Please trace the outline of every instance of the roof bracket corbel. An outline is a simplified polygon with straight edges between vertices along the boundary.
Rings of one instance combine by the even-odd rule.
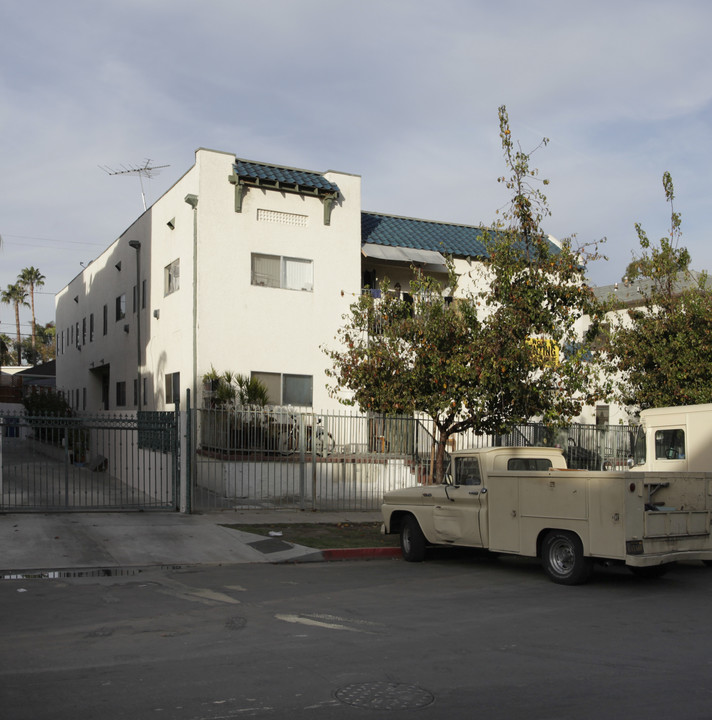
[[[323,217],[324,225],[330,226],[331,213],[337,198],[336,193],[331,193],[333,194],[326,195],[322,197],[322,201],[324,210],[324,215]]]
[[[247,187],[237,173],[234,173],[227,178],[231,184],[235,185],[235,213],[241,213],[242,209],[242,201],[247,191]]]

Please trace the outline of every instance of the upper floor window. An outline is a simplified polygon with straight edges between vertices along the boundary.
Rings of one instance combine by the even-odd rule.
[[[251,281],[252,285],[307,291],[311,292],[313,288],[313,264],[312,260],[260,254],[253,253],[251,257]]]
[[[180,260],[176,259],[164,268],[165,287],[164,294],[167,295],[172,293],[178,290],[180,285]]]
[[[89,323],[89,341],[92,342],[94,341],[94,329],[95,331],[94,322],[94,314],[92,313],[90,314]]]
[[[115,317],[116,321],[124,319],[126,315],[126,295],[122,294],[116,298],[116,310]]]
[[[103,309],[103,335],[107,335],[108,329],[108,306],[104,304]]]

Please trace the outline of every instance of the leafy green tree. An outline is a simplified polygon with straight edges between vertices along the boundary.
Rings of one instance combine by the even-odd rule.
[[[11,338],[5,334],[0,334],[0,365],[9,365],[13,362],[13,358],[10,349],[12,342]]]
[[[13,284],[9,284],[6,290],[0,293],[0,301],[5,304],[14,305],[16,328],[16,341],[15,348],[16,352],[15,356],[17,364],[21,365],[21,336],[19,310],[20,306],[30,307],[26,300],[27,296],[27,292],[22,284],[20,282]]]
[[[35,307],[34,294],[35,288],[43,287],[46,277],[36,268],[32,266],[23,269],[18,277],[18,281],[29,291],[30,297],[30,302],[32,318],[32,349],[36,350],[36,326]]]
[[[705,274],[695,275],[689,269],[691,259],[688,250],[682,245],[681,216],[674,209],[674,186],[669,172],[665,172],[662,178],[665,197],[670,206],[671,220],[669,232],[654,244],[639,224],[635,225],[641,251],[629,265],[626,271],[628,281],[639,286],[643,300],[641,305],[620,313],[610,329],[610,350],[621,376],[617,394],[618,401],[627,406],[631,412],[653,407],[674,406],[712,402],[712,295]]]
[[[426,412],[437,427],[436,480],[443,480],[445,448],[451,435],[471,429],[480,434],[505,434],[517,424],[536,418],[560,423],[579,413],[583,404],[595,400],[601,391],[597,366],[590,362],[602,312],[585,280],[586,262],[596,256],[584,249],[573,251],[570,240],[554,247],[540,224],[549,213],[546,198],[537,183],[537,171],[530,167],[530,155],[513,144],[506,107],[499,108],[500,135],[508,176],[499,179],[514,194],[500,221],[482,235],[488,247],[488,258],[483,258],[478,290],[468,289],[450,265],[447,293],[460,298],[449,304],[438,282],[417,271],[410,287],[415,303],[388,292],[384,282],[380,300],[364,294],[353,304],[337,337],[341,348],[325,350],[332,362],[330,392],[346,404],[358,405],[364,410],[385,414]],[[592,323],[583,338],[579,328],[586,315]]]
[[[56,355],[56,329],[54,323],[50,322],[43,326],[37,326],[36,331],[36,344],[33,348],[32,338],[24,338],[22,342],[22,355],[28,364],[35,365],[45,363],[55,359]]]

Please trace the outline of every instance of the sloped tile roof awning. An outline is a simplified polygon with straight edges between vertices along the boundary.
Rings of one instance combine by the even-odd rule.
[[[331,213],[340,193],[339,187],[328,180],[321,174],[298,169],[243,160],[238,158],[233,166],[233,174],[227,178],[235,187],[235,212],[242,212],[242,202],[248,188],[258,188],[302,195],[315,196],[320,199],[324,207],[324,225],[330,225]]]
[[[381,260],[408,263],[432,271],[447,272],[446,259],[442,254],[436,251],[405,247],[396,247],[367,243],[362,245],[362,252],[364,256],[376,260]]]
[[[361,234],[362,244],[367,244],[391,247],[427,250],[456,257],[476,259],[484,259],[489,257],[485,238],[488,231],[481,227],[417,219],[370,212],[361,212]],[[552,253],[559,253],[559,247],[549,239],[549,248]],[[524,245],[520,242],[520,247],[524,250]]]
[[[442,254],[464,257],[483,258],[488,256],[483,237],[483,229],[478,227],[431,221],[367,212],[362,212],[362,243],[393,247],[427,250]]]
[[[248,181],[255,185],[259,185],[276,189],[315,194],[330,194],[339,192],[338,186],[328,180],[322,174],[292,168],[266,164],[237,159],[234,168],[235,175],[244,181]]]

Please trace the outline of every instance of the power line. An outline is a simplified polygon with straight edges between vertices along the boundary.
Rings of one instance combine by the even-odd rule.
[[[9,238],[13,238],[46,242],[55,243],[71,244],[104,247],[106,243],[97,242],[65,240],[65,239],[18,235],[3,233],[2,236],[4,242]]]

